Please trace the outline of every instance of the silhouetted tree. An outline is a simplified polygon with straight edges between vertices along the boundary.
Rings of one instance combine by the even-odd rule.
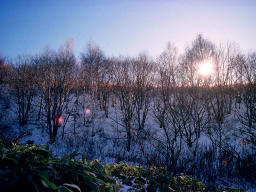
[[[43,107],[46,115],[46,119],[50,140],[52,142],[54,142],[57,136],[58,130],[61,124],[64,120],[62,116],[67,106],[70,101],[70,94],[73,88],[74,80],[74,72],[76,61],[74,54],[73,54],[71,45],[67,42],[63,48],[57,53],[51,52],[46,52],[41,58],[40,72],[38,82],[39,87],[40,87],[43,100]]]

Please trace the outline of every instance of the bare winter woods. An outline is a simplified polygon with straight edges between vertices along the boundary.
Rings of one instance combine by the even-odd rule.
[[[87,50],[78,58],[73,54],[71,42],[67,42],[57,51],[47,50],[39,55],[19,57],[10,62],[2,56],[0,60],[1,133],[3,137],[18,137],[13,134],[15,127],[22,133],[33,133],[36,129],[48,136],[47,141],[57,148],[65,145],[65,150],[78,150],[86,154],[88,159],[99,157],[107,159],[112,158],[118,161],[124,160],[145,165],[164,166],[174,174],[180,173],[193,174],[209,182],[217,181],[218,177],[250,182],[256,180],[256,161],[255,157],[256,151],[256,53],[243,53],[231,44],[216,45],[200,35],[180,54],[170,42],[160,56],[154,59],[145,54],[141,54],[136,57],[107,57],[99,47],[92,43],[88,44]],[[211,73],[206,75],[199,73],[199,65],[203,62],[211,62],[213,66]]]

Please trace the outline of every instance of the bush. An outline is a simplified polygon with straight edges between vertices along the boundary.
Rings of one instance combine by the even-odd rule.
[[[130,166],[123,163],[117,164],[103,165],[100,161],[96,160],[88,162],[79,154],[75,152],[67,155],[63,159],[54,158],[48,149],[48,145],[42,145],[38,146],[30,144],[24,145],[19,145],[8,142],[4,143],[1,139],[0,142],[0,191],[6,192],[21,191],[54,192],[52,191],[63,192],[115,192],[120,190],[123,185],[128,185],[131,191],[145,191],[152,192],[159,191],[163,192],[172,191],[224,191],[216,187],[209,187],[200,181],[195,179],[191,176],[180,175],[172,178],[168,171],[161,167],[154,167],[146,168],[139,166]],[[228,189],[225,191],[243,191],[239,189]]]
[[[67,155],[61,159],[53,158],[46,145],[34,146],[36,145],[5,145],[1,140],[0,146],[1,150],[0,151],[0,191],[35,191],[39,192],[44,191],[55,191],[62,192],[66,191],[70,192],[75,191],[108,191],[110,192],[119,190],[118,184],[107,175],[103,166],[99,161],[95,161],[88,163],[84,160],[75,161],[74,158],[79,154],[75,153]]]

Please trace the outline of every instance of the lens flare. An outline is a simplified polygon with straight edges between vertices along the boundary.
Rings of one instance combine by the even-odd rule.
[[[57,123],[60,124],[63,122],[63,118],[62,117],[58,117],[57,119]]]
[[[90,109],[86,109],[85,112],[86,115],[89,115],[91,111]]]

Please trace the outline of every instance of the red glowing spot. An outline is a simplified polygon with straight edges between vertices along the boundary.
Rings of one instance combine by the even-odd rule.
[[[85,111],[86,115],[89,115],[91,111],[89,110],[91,109],[86,109]]]
[[[57,122],[59,124],[61,124],[63,122],[63,118],[62,117],[58,117]]]

